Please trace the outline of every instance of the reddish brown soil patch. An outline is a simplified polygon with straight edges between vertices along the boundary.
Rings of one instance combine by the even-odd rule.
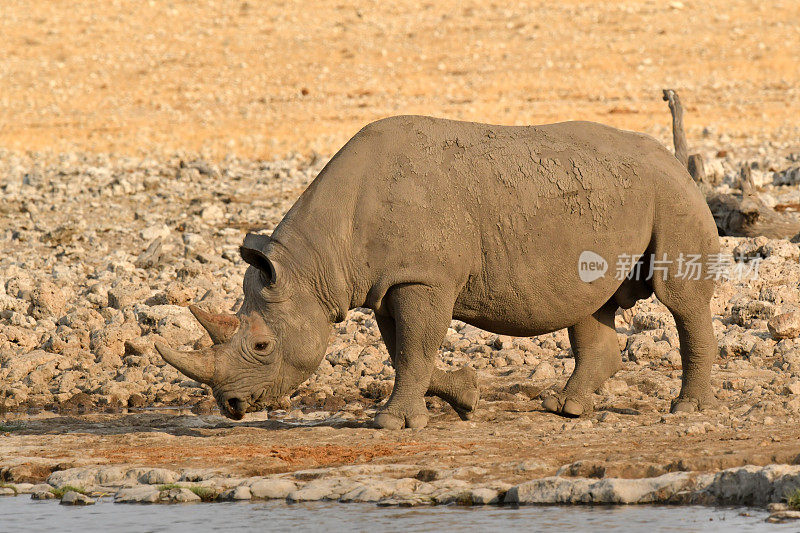
[[[188,461],[195,461],[204,463],[216,460],[224,461],[234,459],[238,462],[276,459],[293,467],[302,466],[329,466],[350,464],[367,463],[378,457],[414,455],[418,452],[437,448],[436,446],[417,443],[394,443],[390,445],[346,446],[328,444],[317,446],[292,446],[214,445],[188,448],[180,445],[170,446],[114,446],[95,450],[96,457],[105,459],[112,463],[129,462],[133,457],[144,464],[179,464]]]

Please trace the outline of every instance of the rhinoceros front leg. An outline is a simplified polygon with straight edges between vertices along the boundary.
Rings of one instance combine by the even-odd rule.
[[[431,288],[423,285],[403,285],[391,289],[387,295],[387,306],[394,323],[394,351],[393,363],[396,373],[394,387],[388,402],[376,415],[375,422],[378,427],[387,429],[416,428],[427,426],[429,417],[424,398],[429,389],[435,368],[435,359],[452,317],[452,304]]]
[[[609,302],[591,316],[568,328],[569,339],[575,360],[575,368],[564,389],[560,394],[546,399],[543,403],[544,409],[569,417],[576,417],[593,410],[592,394],[601,386],[604,381],[619,370],[622,365],[621,356],[614,324],[614,317],[617,307],[616,303]]]
[[[450,404],[462,420],[467,420],[471,418],[476,408],[480,396],[477,375],[473,369],[465,366],[458,370],[449,372],[436,368],[432,370],[430,383],[425,396],[437,396]],[[388,316],[376,315],[376,321],[393,364],[395,367],[396,327],[394,319]]]

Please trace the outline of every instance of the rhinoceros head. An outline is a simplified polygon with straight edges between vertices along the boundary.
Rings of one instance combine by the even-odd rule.
[[[243,259],[250,264],[244,278],[244,301],[237,315],[211,313],[190,305],[190,310],[208,332],[214,344],[205,350],[177,351],[160,342],[156,342],[156,348],[165,361],[190,378],[210,386],[222,413],[239,421],[245,413],[263,409],[292,391],[315,371],[324,355],[331,329],[330,319],[311,287],[306,287],[291,272],[291,260],[274,247],[268,237],[249,234],[240,250]],[[267,258],[267,248],[273,249]]]

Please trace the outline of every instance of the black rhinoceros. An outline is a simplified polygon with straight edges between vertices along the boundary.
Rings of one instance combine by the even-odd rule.
[[[159,342],[156,347],[166,361],[189,377],[210,385],[223,413],[236,420],[290,392],[313,373],[324,356],[332,325],[357,306],[372,309],[396,371],[393,393],[374,419],[381,428],[423,427],[429,421],[424,395],[442,396],[465,418],[475,409],[479,396],[475,372],[467,368],[448,373],[436,368],[436,353],[453,318],[499,334],[528,337],[567,327],[576,365],[562,393],[545,400],[544,408],[570,417],[592,410],[591,394],[622,365],[614,320],[615,312],[655,293],[675,317],[680,340],[683,377],[681,392],[672,403],[672,411],[696,410],[711,400],[710,371],[717,349],[709,305],[714,288],[713,275],[687,276],[679,268],[687,256],[706,265],[720,250],[715,223],[699,190],[678,160],[653,138],[589,122],[570,122],[539,126],[511,127],[401,115],[364,126],[330,161],[268,237],[249,234],[239,251],[249,266],[244,278],[244,304],[235,316],[192,310],[216,343],[208,349],[180,353]]]

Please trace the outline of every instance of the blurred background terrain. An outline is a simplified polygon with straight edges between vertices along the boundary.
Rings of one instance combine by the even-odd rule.
[[[0,146],[13,151],[102,152],[136,155],[187,150],[215,160],[229,153],[251,158],[281,157],[290,151],[330,155],[367,122],[393,114],[425,114],[501,124],[536,124],[583,118],[666,137],[669,118],[659,90],[668,87],[679,90],[686,106],[689,141],[704,133],[735,145],[797,141],[800,110],[800,10],[795,0],[767,2],[753,0],[581,2],[575,1],[514,3],[465,1],[333,2],[303,1],[269,2],[233,0],[85,1],[2,0],[0,14]]]

